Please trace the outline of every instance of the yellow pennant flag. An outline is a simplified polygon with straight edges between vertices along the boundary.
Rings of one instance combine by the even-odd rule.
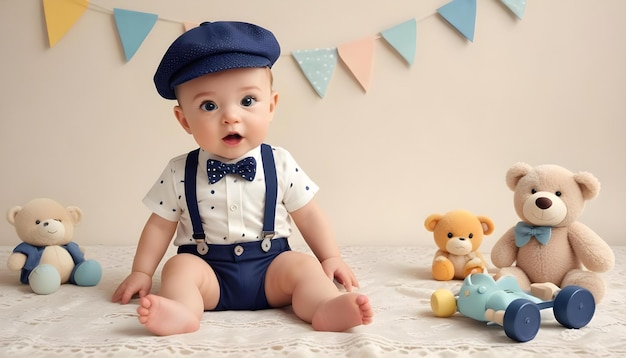
[[[53,47],[67,32],[83,14],[89,5],[89,0],[43,0],[44,13],[47,27],[48,36],[50,47]]]

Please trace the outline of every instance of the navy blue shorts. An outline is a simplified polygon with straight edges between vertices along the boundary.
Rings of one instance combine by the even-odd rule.
[[[264,252],[261,247],[262,241],[257,241],[228,245],[208,245],[209,249],[205,255],[198,254],[197,245],[183,245],[178,248],[178,253],[187,253],[196,255],[206,261],[215,272],[220,288],[220,299],[214,311],[233,310],[257,310],[270,308],[265,293],[265,275],[270,264],[280,253],[291,250],[287,238],[271,239],[271,246],[268,252]]]

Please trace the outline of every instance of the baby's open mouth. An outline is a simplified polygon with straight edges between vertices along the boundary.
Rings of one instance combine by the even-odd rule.
[[[222,140],[228,144],[235,144],[239,143],[242,139],[243,138],[240,134],[236,133],[235,133],[227,135]]]

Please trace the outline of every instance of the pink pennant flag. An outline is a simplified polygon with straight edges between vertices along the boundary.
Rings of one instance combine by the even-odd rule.
[[[198,23],[190,22],[183,22],[184,33],[194,28],[199,26],[199,24]]]
[[[362,87],[366,92],[368,89],[371,81],[374,55],[374,46],[376,38],[375,36],[369,36],[358,40],[340,45],[337,49],[339,56],[349,69]]]
[[[89,0],[43,0],[44,13],[47,29],[50,48],[54,46],[69,30],[84,13],[89,4]]]

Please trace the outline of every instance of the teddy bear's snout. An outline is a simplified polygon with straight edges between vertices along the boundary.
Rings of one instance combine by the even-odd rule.
[[[543,210],[545,210],[551,207],[552,205],[552,200],[546,197],[540,197],[535,200],[535,203],[537,207]]]
[[[65,228],[60,220],[53,219],[49,219],[41,222],[39,230],[42,237],[50,237],[48,238],[57,237],[64,237],[65,233]]]

